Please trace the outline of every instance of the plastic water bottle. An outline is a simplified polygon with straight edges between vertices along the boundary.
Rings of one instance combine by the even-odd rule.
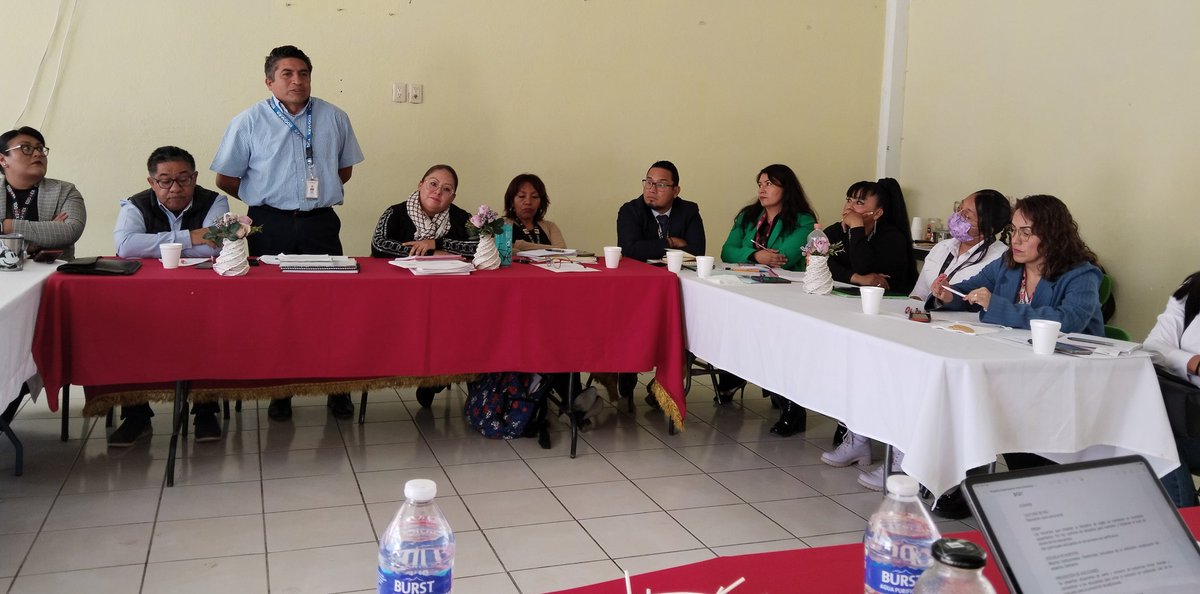
[[[455,549],[454,537],[447,521],[434,500],[437,491],[436,482],[426,479],[413,479],[405,484],[404,492],[406,499],[382,537],[378,560],[378,593],[383,594],[449,594],[452,590],[452,573]]]
[[[808,236],[806,241],[805,254],[816,254],[821,255],[828,251],[829,247],[829,241],[827,235],[822,231],[822,227],[818,222]]]
[[[871,518],[864,536],[865,568],[864,591],[868,594],[911,594],[920,576],[932,563],[931,545],[941,537],[929,514],[917,497],[919,484],[915,478],[901,474],[894,474],[886,477],[887,496]]]
[[[932,550],[934,564],[922,574],[913,591],[914,594],[995,594],[995,590],[983,574],[983,569],[986,563],[986,552],[976,544],[966,540],[947,538],[943,538],[934,543]]]

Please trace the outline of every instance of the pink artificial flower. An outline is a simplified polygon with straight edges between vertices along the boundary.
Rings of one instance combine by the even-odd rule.
[[[822,254],[828,252],[830,245],[828,238],[817,237],[814,241],[813,247],[815,252]]]
[[[484,225],[481,215],[477,214],[470,217],[470,222],[474,227],[478,228],[482,228]]]
[[[252,220],[249,216],[242,215],[237,218],[239,223],[244,226],[248,226],[252,225]]]

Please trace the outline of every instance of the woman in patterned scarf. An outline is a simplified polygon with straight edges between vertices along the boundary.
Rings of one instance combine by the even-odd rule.
[[[439,164],[433,166],[424,174],[416,189],[406,201],[391,206],[382,213],[374,232],[372,240],[372,257],[398,257],[432,255],[435,251],[445,249],[445,240],[469,240],[466,224],[470,215],[464,210],[452,204],[456,196],[458,177],[454,169],[449,165]]]

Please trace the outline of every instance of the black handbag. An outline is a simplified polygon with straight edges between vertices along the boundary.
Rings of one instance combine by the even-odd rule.
[[[1200,388],[1178,377],[1156,364],[1155,368],[1172,432],[1177,439],[1200,438]]]
[[[59,266],[56,271],[71,274],[102,275],[110,276],[119,275],[132,275],[141,268],[141,262],[137,260],[128,260],[112,258],[92,257],[77,258]]]

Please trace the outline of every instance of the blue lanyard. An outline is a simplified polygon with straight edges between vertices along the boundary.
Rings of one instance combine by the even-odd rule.
[[[278,101],[272,98],[267,101],[274,112],[295,134],[303,139],[305,144],[305,157],[307,168],[311,178],[314,170],[314,161],[312,143],[312,104],[310,99],[306,109],[306,126],[307,134],[302,134],[295,124],[293,120],[285,115],[276,104]]]

